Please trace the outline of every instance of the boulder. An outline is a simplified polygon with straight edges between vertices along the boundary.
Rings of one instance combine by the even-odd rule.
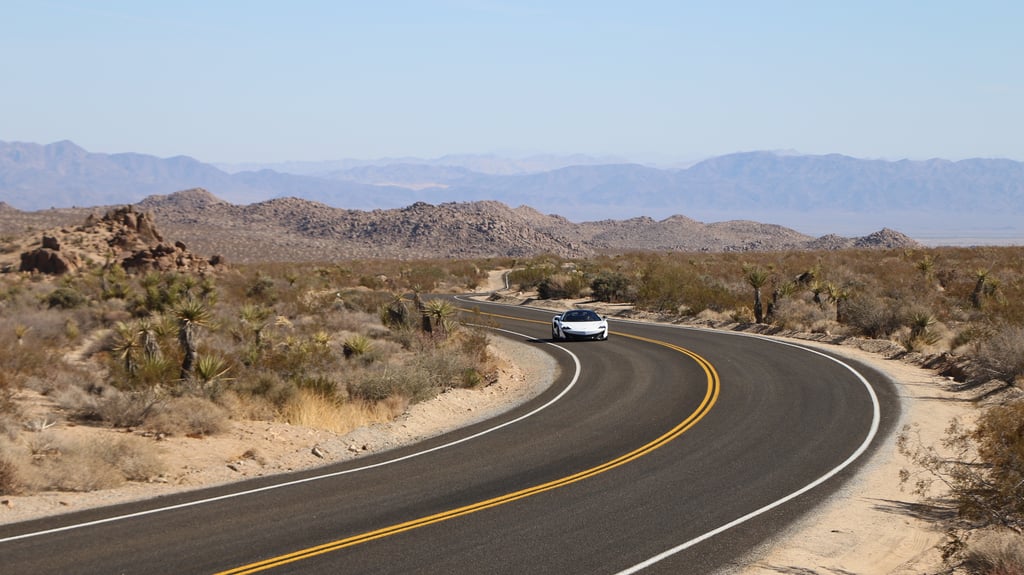
[[[21,262],[20,271],[27,272],[34,272],[52,275],[61,275],[70,272],[77,271],[80,265],[76,258],[48,248],[39,248],[21,254]]]

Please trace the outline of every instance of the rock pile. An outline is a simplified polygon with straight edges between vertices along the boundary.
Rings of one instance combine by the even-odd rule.
[[[152,213],[138,212],[131,205],[112,209],[101,217],[94,214],[89,215],[82,226],[52,230],[43,233],[38,246],[21,254],[20,271],[54,275],[77,272],[91,263],[106,265],[117,261],[127,272],[168,271],[203,273],[224,265],[223,257],[202,258],[190,252],[181,241],[168,246],[156,226]]]

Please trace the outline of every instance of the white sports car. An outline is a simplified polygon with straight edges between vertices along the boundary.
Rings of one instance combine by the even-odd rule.
[[[607,319],[601,316],[592,310],[569,310],[552,318],[552,340],[576,339],[607,340],[609,335]]]

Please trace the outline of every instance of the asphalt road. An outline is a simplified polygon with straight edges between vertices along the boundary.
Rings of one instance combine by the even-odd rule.
[[[553,353],[561,369],[554,386],[534,400],[498,418],[411,446],[312,471],[0,527],[0,572],[13,574],[214,573],[655,573],[710,573],[735,564],[753,548],[819,503],[855,471],[860,460],[853,457],[879,443],[899,418],[893,385],[875,371],[798,347],[736,334],[613,321],[610,341],[549,344],[551,312],[472,303],[503,329],[501,336],[526,340]]]

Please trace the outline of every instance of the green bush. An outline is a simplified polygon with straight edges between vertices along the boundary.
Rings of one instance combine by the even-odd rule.
[[[58,308],[67,310],[77,308],[85,305],[87,299],[81,292],[74,288],[70,287],[59,287],[46,296],[46,304],[51,308]]]
[[[568,273],[566,274],[556,274],[545,278],[540,281],[537,286],[538,296],[542,299],[575,299],[582,296],[585,288],[590,287],[582,273]]]
[[[623,274],[615,272],[602,272],[591,281],[590,288],[595,299],[611,303],[615,303],[627,301],[631,298],[635,291],[628,277]]]

